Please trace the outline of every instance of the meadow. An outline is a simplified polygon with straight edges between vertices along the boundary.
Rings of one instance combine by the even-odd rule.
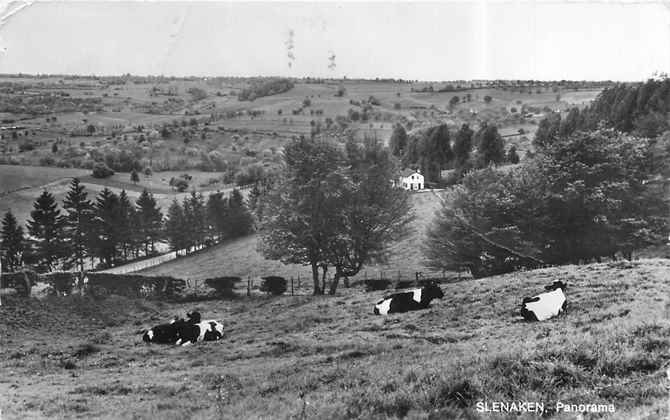
[[[0,390],[3,419],[59,418],[208,419],[328,419],[350,418],[373,419],[462,419],[537,418],[537,414],[508,415],[476,412],[477,401],[536,401],[545,404],[545,418],[576,419],[578,414],[553,411],[558,401],[567,404],[614,404],[615,413],[586,415],[582,418],[647,419],[667,418],[670,312],[667,259],[649,259],[543,269],[442,285],[446,296],[426,310],[381,317],[372,315],[373,305],[385,292],[364,292],[359,286],[339,289],[337,296],[264,296],[254,291],[251,297],[186,303],[170,303],[111,297],[99,300],[78,296],[24,300],[6,295],[0,308],[0,346]],[[206,317],[224,321],[225,339],[186,347],[146,345],[137,332],[196,308]],[[522,298],[540,292],[545,285],[559,279],[567,283],[568,310],[565,314],[544,323],[526,323],[517,312]]]

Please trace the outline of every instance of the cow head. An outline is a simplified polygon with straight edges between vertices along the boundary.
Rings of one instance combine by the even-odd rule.
[[[440,299],[444,297],[444,294],[440,287],[435,283],[431,283],[423,288],[422,293],[427,299],[431,300],[436,298]]]
[[[567,285],[567,284],[561,281],[554,281],[553,284],[545,286],[545,290],[550,291],[552,291],[560,289],[564,292],[566,291]]]
[[[190,323],[196,324],[201,322],[201,315],[199,312],[195,311],[189,313],[187,313],[188,321]]]

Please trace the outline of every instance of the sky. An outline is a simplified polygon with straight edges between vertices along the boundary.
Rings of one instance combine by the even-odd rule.
[[[16,1],[0,3],[0,73],[113,75],[118,74],[197,76],[288,76],[303,77],[396,78],[424,80],[499,79],[643,80],[658,72],[670,72],[670,7],[658,2],[643,3],[604,1],[475,1],[453,2],[246,2],[76,1],[40,2]]]

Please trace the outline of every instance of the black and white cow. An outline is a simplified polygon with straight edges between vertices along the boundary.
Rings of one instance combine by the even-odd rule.
[[[179,334],[179,338],[175,344],[180,345],[187,345],[202,341],[216,341],[223,338],[223,324],[215,320],[208,320],[197,323],[187,324],[181,325],[178,332]]]
[[[430,285],[417,289],[402,293],[396,293],[386,297],[381,300],[375,305],[374,312],[375,315],[386,315],[392,313],[397,313],[428,308],[432,299],[438,298],[440,299],[445,296],[440,287],[435,284]]]
[[[523,318],[529,321],[543,321],[551,318],[566,310],[567,304],[567,300],[565,294],[567,284],[560,281],[555,281],[554,283],[545,287],[546,292],[530,298],[527,297],[523,299],[521,309],[521,314]]]
[[[184,344],[188,342],[207,341],[219,340],[223,335],[223,326],[220,322],[212,320],[201,321],[201,314],[195,311],[187,314],[187,320],[175,317],[171,322],[165,324],[161,324],[146,331],[143,335],[143,341],[152,343],[171,344]]]

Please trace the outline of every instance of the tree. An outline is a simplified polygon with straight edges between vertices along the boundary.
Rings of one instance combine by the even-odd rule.
[[[92,175],[95,178],[106,178],[113,175],[114,171],[108,167],[105,163],[99,162],[93,166]]]
[[[542,147],[547,144],[553,142],[558,137],[561,124],[561,117],[560,113],[551,113],[548,117],[542,120],[538,126],[533,143],[537,147]]]
[[[437,126],[432,127],[425,132],[419,143],[419,163],[427,181],[439,182],[441,178],[441,171],[454,157],[451,147],[449,130],[446,124],[442,124]]]
[[[293,140],[286,145],[284,151],[284,167],[281,180],[268,197],[268,216],[262,226],[261,239],[259,246],[261,252],[267,258],[280,261],[285,264],[298,264],[311,266],[314,286],[314,294],[322,294],[323,290],[319,283],[319,269],[325,260],[323,249],[332,232],[334,214],[331,210],[335,209],[340,198],[339,186],[343,183],[342,165],[344,157],[340,149],[331,141],[324,139],[307,139],[303,137]]]
[[[460,100],[459,96],[454,96],[450,99],[449,103],[449,107],[452,108],[460,102]]]
[[[136,185],[140,180],[138,172],[134,169],[133,169],[130,176],[131,182],[132,182]]]
[[[475,138],[477,145],[477,165],[481,168],[487,166],[491,163],[497,164],[502,162],[504,159],[504,146],[502,138],[498,132],[497,127],[491,124],[484,124],[480,129],[475,136]]]
[[[217,191],[217,192],[209,195],[206,208],[208,224],[210,227],[212,237],[216,238],[218,242],[224,239],[226,235],[226,225],[228,221],[228,212],[227,201],[221,192]]]
[[[119,197],[108,188],[104,188],[98,195],[94,207],[94,219],[91,242],[91,251],[100,261],[102,267],[111,267],[116,263],[118,255],[119,246],[122,240],[121,233],[118,228],[122,217],[120,210]]]
[[[464,168],[469,160],[473,144],[472,139],[473,139],[474,131],[469,128],[468,124],[463,124],[456,134],[453,149],[455,160],[455,165],[458,170]]]
[[[189,229],[193,244],[196,247],[204,244],[208,233],[207,224],[207,216],[205,203],[203,195],[192,191],[188,200],[188,210],[187,225]]]
[[[403,155],[405,150],[407,146],[408,137],[404,127],[400,124],[396,124],[393,129],[389,142],[389,147],[391,150],[391,152],[394,156],[399,157]]]
[[[538,151],[534,158],[525,160],[519,168],[503,173],[492,168],[469,173],[440,212],[429,229],[426,250],[428,265],[438,269],[468,269],[477,277],[511,271],[521,267],[534,267],[540,264],[575,264],[620,255],[630,259],[633,251],[650,245],[664,243],[668,232],[667,214],[670,209],[662,197],[667,183],[662,177],[660,182],[650,182],[656,173],[668,173],[667,163],[654,156],[656,150],[670,150],[647,139],[636,138],[610,130],[599,130],[594,132],[578,132],[566,138],[559,138]]]
[[[63,231],[64,221],[53,195],[47,191],[45,189],[33,205],[33,209],[30,214],[31,218],[27,223],[29,236],[30,252],[30,258],[36,265],[37,271],[44,272],[52,271],[58,264],[65,255],[66,248],[63,245]]]
[[[252,231],[253,225],[253,218],[246,206],[239,190],[234,189],[231,194],[228,200],[227,212],[226,235],[229,238],[235,238],[247,235]]]
[[[488,104],[492,101],[492,97],[488,95],[484,96],[484,101],[487,105]]]
[[[329,294],[335,294],[340,279],[356,275],[366,263],[386,261],[389,246],[401,239],[408,233],[408,227],[413,217],[409,195],[402,189],[394,188],[388,180],[397,178],[397,169],[394,165],[388,149],[375,139],[367,138],[362,145],[350,139],[346,146],[347,158],[345,163],[348,169],[345,183],[341,184],[342,190],[335,220],[335,234],[330,236],[325,248],[326,262],[336,268]]]
[[[150,249],[153,253],[155,250],[155,242],[160,239],[162,228],[162,222],[163,216],[152,194],[145,188],[136,202],[136,208],[138,223],[140,242],[144,247],[145,255],[149,255]]]
[[[93,124],[89,124],[86,129],[89,135],[90,136],[91,136],[96,132],[96,128]]]
[[[1,242],[0,243],[0,256],[2,259],[2,266],[6,271],[11,272],[18,270],[23,265],[23,256],[25,249],[25,241],[22,227],[18,223],[11,211],[7,211],[2,221],[2,230],[0,233]]]
[[[93,205],[88,198],[84,187],[80,182],[78,178],[73,178],[70,184],[70,188],[63,202],[63,208],[66,212],[64,219],[64,231],[65,245],[67,248],[67,256],[64,261],[64,268],[68,269],[74,267],[83,273],[85,260],[89,255],[89,245],[93,219]]]
[[[120,244],[122,255],[124,260],[127,260],[131,254],[138,254],[134,252],[138,246],[137,235],[135,234],[134,227],[137,218],[136,211],[124,189],[119,195],[118,222],[118,231],[120,239]]]
[[[185,239],[186,235],[186,231],[188,228],[183,210],[178,201],[175,198],[168,209],[167,219],[165,223],[165,236],[168,241],[171,250],[176,251],[186,249],[187,245]]]

